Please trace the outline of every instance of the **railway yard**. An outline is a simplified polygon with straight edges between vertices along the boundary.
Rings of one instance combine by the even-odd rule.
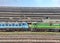
[[[43,22],[46,22],[46,20],[49,22],[49,21],[53,21],[53,23],[55,23],[55,21],[59,24],[58,26],[58,29],[60,29],[60,24],[59,23],[60,23],[60,8],[58,7],[58,8],[56,7],[55,8],[49,8],[47,7],[45,8],[43,7],[43,8],[39,8],[38,6],[36,9],[35,7],[31,7],[31,8],[30,7],[0,7],[0,29],[2,29],[3,31],[6,31],[4,30],[6,28],[7,31],[10,28],[12,30],[14,28],[18,29],[18,26],[19,26],[19,29],[21,25],[19,25],[19,22],[27,22],[27,23],[31,24],[32,22],[42,22],[43,21]],[[17,32],[16,30],[15,32],[0,32],[0,43],[60,43],[60,32],[58,32],[56,31],[56,32],[47,32],[45,31],[45,32],[31,32],[31,31]],[[54,25],[57,30],[57,26]],[[13,22],[15,25],[12,25]],[[53,27],[50,23],[51,27]],[[40,26],[43,27],[38,23]],[[6,25],[6,22],[8,25]],[[47,24],[44,24],[44,26]],[[3,22],[2,24],[1,22]],[[18,23],[18,25],[16,25]],[[50,28],[49,26],[48,27]],[[45,20],[45,19],[47,19]],[[24,26],[26,26],[24,25]],[[51,22],[50,22],[51,23]],[[5,24],[4,23],[5,23]],[[15,23],[16,23],[16,24]],[[10,24],[11,24],[11,25]],[[36,25],[36,24],[35,24]],[[43,24],[42,24],[43,25]],[[39,26],[38,27],[39,27]],[[16,27],[17,27],[17,28]],[[30,28],[30,27],[29,28]],[[44,27],[45,28],[45,27]],[[35,28],[34,28],[35,29]]]
[[[60,43],[60,33],[59,32],[55,33],[57,32],[0,32],[0,43]]]

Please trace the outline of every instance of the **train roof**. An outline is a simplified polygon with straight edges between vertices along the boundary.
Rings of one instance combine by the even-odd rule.
[[[1,23],[28,23],[26,22],[0,22]]]

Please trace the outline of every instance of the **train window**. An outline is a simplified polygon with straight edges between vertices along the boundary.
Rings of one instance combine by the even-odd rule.
[[[1,27],[1,23],[0,25]]]
[[[4,26],[4,24],[1,25]]]
[[[8,24],[5,25],[8,26]]]
[[[11,26],[11,24],[8,25]]]
[[[18,25],[21,26],[21,24]]]
[[[33,25],[37,25],[35,22]]]
[[[15,26],[15,24],[12,24],[12,26]]]
[[[18,24],[15,25],[18,26]]]
[[[26,25],[24,22],[22,25]]]

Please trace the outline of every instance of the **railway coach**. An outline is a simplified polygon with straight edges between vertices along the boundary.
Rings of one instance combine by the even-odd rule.
[[[0,30],[11,31],[19,30],[17,31],[23,30],[27,30],[29,27],[28,23],[24,22],[18,23],[20,22],[0,22]]]

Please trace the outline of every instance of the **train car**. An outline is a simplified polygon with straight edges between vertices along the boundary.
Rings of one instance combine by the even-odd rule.
[[[49,31],[56,32],[60,32],[60,23],[52,23],[52,25],[50,27]]]
[[[22,29],[27,30],[29,28],[28,23],[24,22],[21,23],[17,22],[0,22],[0,30],[4,30],[8,31],[12,30],[10,31],[15,30],[22,30],[20,29],[24,30]]]
[[[58,24],[52,23],[45,23],[39,22],[41,23],[32,23],[31,26],[31,31],[60,31],[60,24],[56,23]]]

